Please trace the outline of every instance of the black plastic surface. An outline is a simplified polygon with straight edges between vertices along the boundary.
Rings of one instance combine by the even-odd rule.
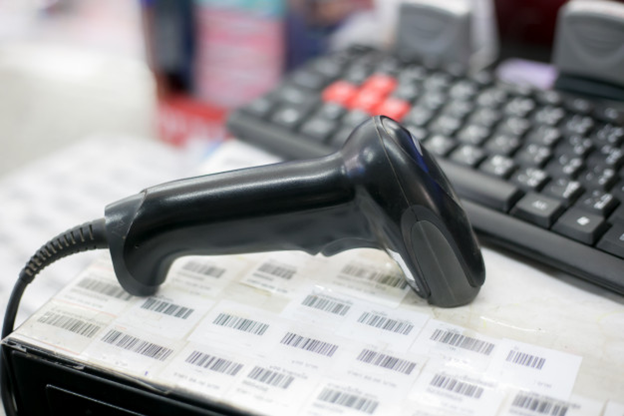
[[[355,130],[341,151],[319,159],[297,161],[198,177],[152,187],[137,195],[108,206],[106,210],[107,236],[116,273],[121,285],[134,295],[151,295],[164,280],[173,260],[186,255],[217,255],[276,250],[300,250],[313,254],[332,255],[351,248],[368,247],[384,249],[396,260],[408,278],[408,283],[422,297],[439,306],[448,307],[466,303],[475,297],[484,281],[485,271],[480,251],[468,220],[446,178],[436,163],[406,129],[386,117],[375,117]],[[435,225],[448,244],[439,248],[447,251],[439,256],[456,258],[461,276],[468,284],[440,286],[433,282],[441,276],[424,272],[419,264],[433,259],[414,257],[413,225],[423,219]]]

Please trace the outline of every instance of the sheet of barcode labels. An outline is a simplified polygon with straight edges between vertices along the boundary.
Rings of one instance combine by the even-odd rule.
[[[435,309],[412,293],[395,263],[378,250],[354,250],[329,258],[294,252],[281,252],[212,257],[188,257],[177,261],[159,293],[149,298],[132,297],[120,288],[107,257],[97,260],[25,322],[12,337],[80,363],[129,376],[163,391],[174,389],[200,399],[226,403],[251,412],[270,415],[319,415],[486,416],[507,415],[542,416],[624,416],[624,312],[621,300],[541,275],[515,261],[509,271],[510,260],[488,249],[484,252],[489,271],[488,281],[474,304],[454,309]],[[228,154],[227,145],[210,166],[218,170],[242,155],[239,146],[233,143]],[[521,282],[516,277],[524,272],[527,278]]]

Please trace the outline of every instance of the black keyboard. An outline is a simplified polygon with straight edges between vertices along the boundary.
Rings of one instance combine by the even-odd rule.
[[[290,159],[326,155],[338,149],[356,126],[373,115],[386,115],[400,122],[434,154],[456,189],[481,240],[492,242],[592,282],[617,293],[624,294],[624,112],[612,105],[550,90],[546,91],[497,82],[488,71],[469,76],[402,61],[392,54],[364,47],[353,48],[314,60],[289,75],[277,88],[232,113],[227,126],[235,136]]]

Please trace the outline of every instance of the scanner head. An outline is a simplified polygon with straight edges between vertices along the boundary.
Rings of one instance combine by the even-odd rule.
[[[398,264],[404,273],[410,286],[422,297],[427,299],[431,304],[447,307],[463,305],[474,299],[485,279],[485,266],[474,232],[455,192],[440,167],[418,140],[406,129],[388,117],[378,116],[358,127],[347,141],[341,152],[349,174],[360,188],[361,206],[367,213],[381,245]]]

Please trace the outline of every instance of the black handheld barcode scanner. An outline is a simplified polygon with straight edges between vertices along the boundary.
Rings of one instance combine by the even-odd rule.
[[[399,265],[411,287],[431,304],[444,307],[464,305],[474,299],[484,281],[485,269],[478,245],[467,218],[447,180],[436,163],[406,129],[387,117],[376,117],[356,128],[340,152],[321,158],[246,169],[187,179],[152,187],[107,207],[103,218],[73,228],[52,239],[38,250],[21,272],[7,304],[2,333],[2,339],[12,333],[20,300],[26,287],[43,268],[62,257],[82,251],[108,247],[119,282],[131,295],[153,295],[163,282],[173,261],[180,256],[199,254],[210,255],[291,249],[330,255],[352,248],[369,247],[385,249]],[[2,363],[0,391],[7,416],[16,416],[16,406],[6,363]]]
[[[182,180],[149,188],[140,193],[106,207],[105,232],[119,283],[133,295],[151,295],[162,284],[173,261],[184,255],[213,255],[278,250],[301,250],[311,254],[322,253],[329,256],[345,250],[360,247],[384,248],[400,266],[412,288],[433,305],[451,307],[468,303],[475,297],[484,281],[484,264],[472,229],[455,193],[436,163],[406,129],[387,117],[376,117],[356,128],[341,151],[322,158],[252,168]]]

